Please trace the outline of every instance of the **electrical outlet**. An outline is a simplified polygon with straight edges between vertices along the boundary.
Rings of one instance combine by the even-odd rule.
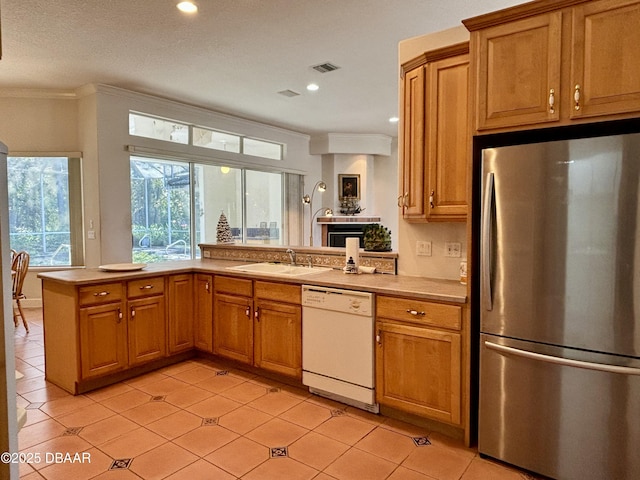
[[[416,244],[416,255],[419,256],[431,256],[432,254],[432,245],[431,241],[417,241]]]
[[[445,257],[461,257],[461,243],[457,242],[445,242]]]

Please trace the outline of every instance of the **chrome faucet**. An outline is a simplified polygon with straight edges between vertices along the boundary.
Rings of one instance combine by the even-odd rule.
[[[286,250],[286,252],[290,258],[290,262],[291,266],[295,266],[296,264],[296,255],[295,251],[290,248]]]

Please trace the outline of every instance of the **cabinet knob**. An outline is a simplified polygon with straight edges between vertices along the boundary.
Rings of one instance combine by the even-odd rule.
[[[117,323],[121,323],[121,321],[123,317],[123,315],[121,309],[118,309],[118,318]]]
[[[248,317],[250,317],[251,307],[249,306],[247,306],[245,311],[245,315]]]
[[[380,329],[379,329],[376,335],[376,342],[379,344],[377,345],[382,345],[381,341],[382,333]]]
[[[397,198],[397,206],[400,208],[404,207],[403,206],[403,201],[402,203],[403,195],[399,195]]]
[[[209,281],[207,281],[205,287],[207,292],[210,292],[210,285]]]
[[[108,295],[111,293],[108,291],[103,291],[101,292],[97,292],[93,294],[94,296],[99,297],[103,297]]]
[[[256,307],[255,311],[254,312],[254,317],[258,322],[260,321],[259,316],[259,307]]]
[[[417,316],[425,316],[426,313],[424,311],[420,311],[409,309],[407,311],[410,315]]]
[[[552,87],[549,92],[549,96],[548,100],[549,110],[550,113],[555,113],[555,91]]]
[[[154,288],[153,285],[146,285],[138,287],[142,290],[148,290]]]
[[[580,110],[580,100],[581,94],[580,92],[581,88],[579,84],[576,84],[574,90],[574,108],[576,111]]]
[[[434,207],[434,202],[435,192],[433,189],[430,194],[429,200],[430,208],[433,209]]]
[[[134,308],[132,308],[131,311],[131,316],[132,320],[134,318],[136,313]]]

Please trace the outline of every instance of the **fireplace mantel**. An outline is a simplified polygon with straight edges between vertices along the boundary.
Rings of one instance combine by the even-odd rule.
[[[380,217],[378,216],[347,215],[334,215],[332,216],[321,216],[317,217],[317,222],[322,224],[335,223],[375,223],[380,222]]]

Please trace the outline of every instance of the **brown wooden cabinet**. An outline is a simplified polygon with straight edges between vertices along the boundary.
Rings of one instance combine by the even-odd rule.
[[[247,364],[253,364],[253,288],[251,280],[222,276],[217,276],[215,283],[214,306],[214,326],[213,349],[215,354]]]
[[[463,21],[471,32],[472,72],[472,88],[475,111],[474,128],[478,134],[498,130],[515,130],[637,116],[640,111],[640,64],[637,60],[635,50],[640,41],[640,0],[600,0],[592,1],[560,0],[555,1],[541,0]]]
[[[216,276],[214,302],[214,331],[213,352],[218,355],[281,374],[301,378],[302,367],[301,360],[301,286],[276,282],[254,281],[230,277]]]
[[[79,309],[80,355],[81,378],[87,379],[124,370],[128,365],[127,330],[127,323],[124,318],[121,298],[115,298],[115,302],[85,306]],[[101,289],[103,293],[109,290]]]
[[[254,347],[254,365],[260,368],[300,379],[302,375],[302,325],[301,302],[301,287],[296,285],[259,281],[255,281]]]
[[[169,340],[168,345],[169,353],[173,354],[189,350],[194,347],[194,284],[193,275],[189,274],[170,275],[168,281],[168,336]]]
[[[194,275],[194,292],[195,296],[194,307],[194,337],[195,347],[200,350],[213,353],[213,306],[214,276],[210,274],[205,274],[199,273]]]
[[[402,208],[403,218],[410,222],[452,221],[465,221],[467,213],[467,165],[471,139],[468,127],[468,85],[469,65],[468,42],[428,52],[402,65],[403,80],[402,101],[402,191],[398,199],[398,206]]]
[[[466,418],[463,414],[463,397],[462,338],[461,333],[462,307],[419,300],[378,295],[376,302],[376,326],[377,338],[376,361],[376,379],[377,399],[379,403],[411,413],[465,428]]]
[[[127,282],[128,300],[127,304],[128,314],[128,329],[129,365],[135,365],[144,363],[164,357],[167,353],[164,287],[164,277],[155,277],[131,281]]]

